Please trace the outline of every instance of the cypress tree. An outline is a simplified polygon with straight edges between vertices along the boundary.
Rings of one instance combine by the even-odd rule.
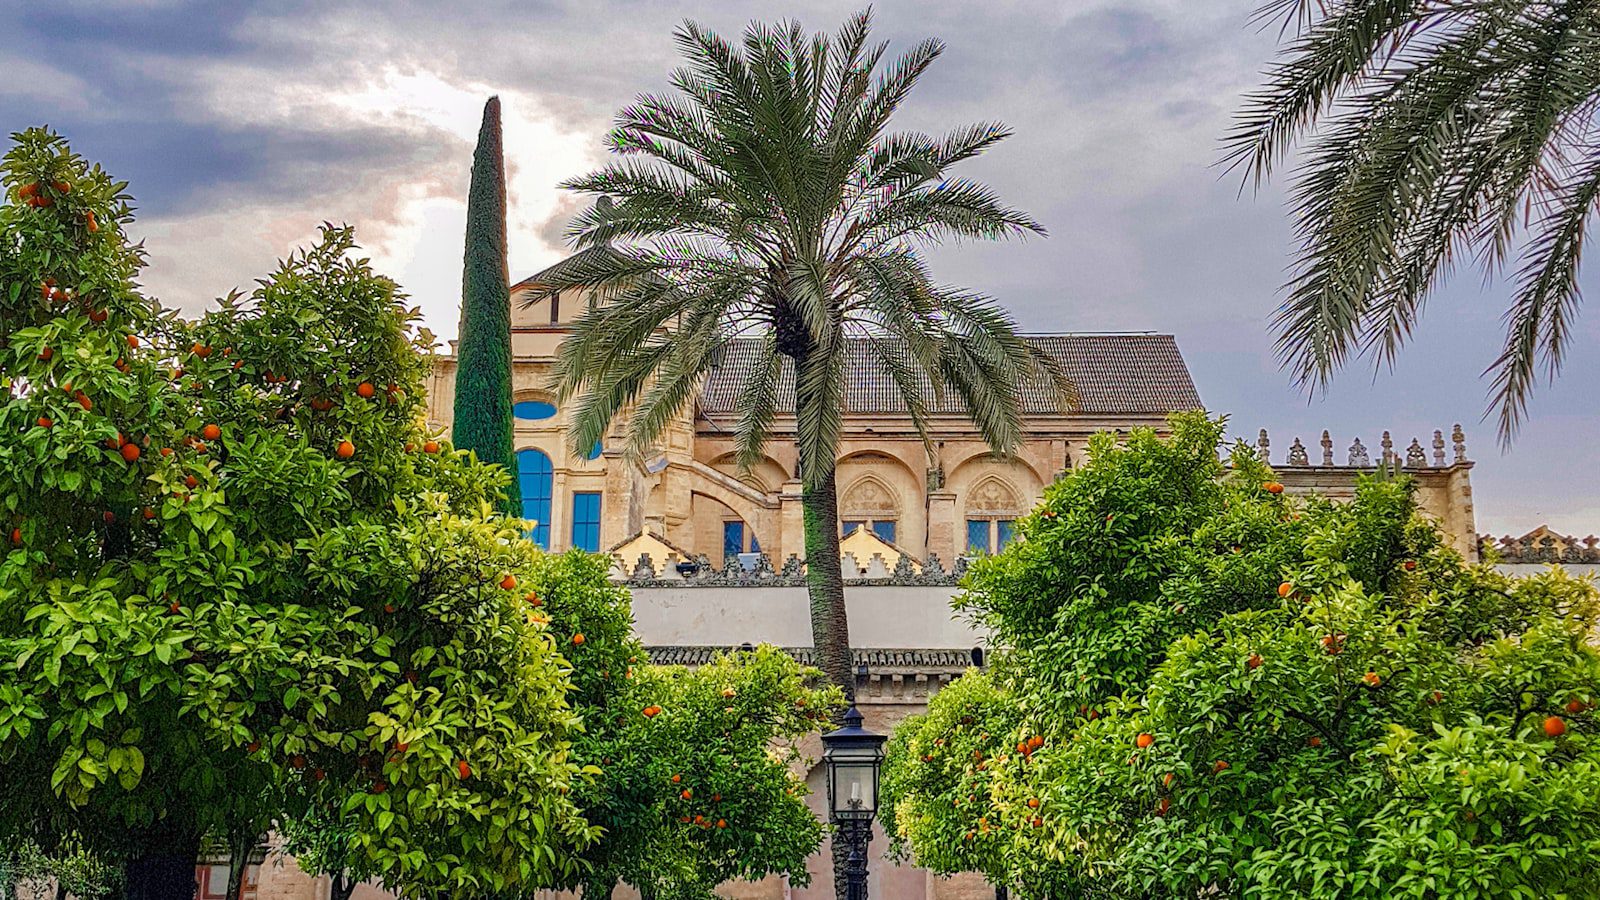
[[[474,158],[468,197],[461,313],[458,342],[458,364],[454,402],[453,441],[457,448],[474,451],[480,460],[505,467],[512,474],[505,510],[509,515],[521,516],[521,505],[514,461],[511,401],[512,389],[509,280],[507,257],[506,196],[499,97],[491,97],[486,104]]]

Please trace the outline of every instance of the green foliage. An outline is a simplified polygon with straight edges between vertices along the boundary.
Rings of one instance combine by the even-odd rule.
[[[453,424],[453,441],[459,449],[475,453],[478,459],[515,473],[512,409],[512,362],[506,226],[507,207],[499,98],[493,96],[486,104],[474,158],[468,198],[463,281]],[[508,516],[521,517],[521,505],[517,479],[506,480],[503,508]]]
[[[53,853],[47,853],[31,840],[23,840],[13,843],[0,852],[0,896],[12,900],[43,900],[56,897],[58,889],[79,900],[100,900],[114,896],[121,886],[120,870],[84,849],[75,836],[68,835]]]
[[[584,732],[574,739],[574,758],[596,769],[596,778],[575,788],[574,798],[603,835],[583,856],[589,870],[561,886],[587,885],[590,891],[608,891],[619,879],[663,900],[709,900],[717,883],[781,873],[796,885],[807,879],[805,861],[821,841],[820,825],[804,803],[805,783],[792,774],[796,739],[823,726],[841,698],[837,688],[820,690],[807,686],[819,675],[773,647],[726,655],[694,670],[651,665],[633,632],[627,591],[609,581],[605,558],[574,551],[545,559],[528,584],[540,604],[529,615],[550,617],[549,629],[567,646],[581,633],[585,641],[567,651],[573,665],[574,705],[584,716]]]
[[[1542,368],[1553,378],[1569,351],[1580,300],[1578,272],[1584,240],[1600,190],[1600,159],[1591,153],[1587,135],[1572,123],[1586,120],[1600,92],[1593,4],[1506,0],[1490,3],[1377,0],[1267,0],[1262,15],[1280,16],[1291,41],[1262,88],[1250,95],[1228,140],[1230,159],[1260,183],[1305,140],[1304,163],[1293,170],[1293,203],[1301,245],[1298,268],[1277,318],[1279,355],[1298,380],[1309,387],[1323,385],[1350,359],[1369,350],[1379,362],[1392,361],[1418,324],[1426,299],[1460,259],[1470,255],[1491,275],[1510,268],[1515,289],[1501,353],[1490,367],[1502,440],[1512,438]]]
[[[735,44],[691,21],[674,35],[686,61],[672,76],[674,94],[645,95],[619,113],[610,144],[621,160],[566,184],[566,188],[614,199],[575,217],[570,232],[583,250],[545,275],[545,290],[596,298],[562,343],[557,364],[562,399],[578,398],[568,433],[574,450],[586,451],[625,413],[626,446],[635,454],[650,451],[665,428],[685,413],[730,341],[741,337],[759,344],[732,426],[739,465],[758,463],[780,417],[791,413],[807,518],[805,556],[810,564],[813,638],[822,668],[836,684],[854,690],[839,561],[835,480],[848,366],[867,365],[887,373],[920,435],[927,441],[930,399],[955,394],[987,442],[1007,452],[1021,441],[1019,385],[1033,377],[1071,398],[1072,389],[1052,359],[1019,337],[1010,316],[988,298],[933,282],[920,246],[952,238],[993,239],[1044,231],[1031,217],[1002,203],[992,190],[951,171],[1009,136],[1005,126],[984,122],[940,136],[889,131],[894,115],[944,46],[930,39],[883,66],[885,46],[869,44],[870,13],[853,15],[835,35],[808,35],[799,23],[751,24]]]
[[[938,871],[979,869],[1022,896],[1191,897],[1593,897],[1600,856],[1600,754],[1592,749],[1600,691],[1600,654],[1588,643],[1600,614],[1595,588],[1557,572],[1519,580],[1465,565],[1417,515],[1405,480],[1364,479],[1348,505],[1269,493],[1266,471],[1241,452],[1225,474],[1207,461],[1218,431],[1196,418],[1178,418],[1170,440],[1136,433],[1121,446],[1100,442],[1089,464],[1047,491],[1043,506],[1023,524],[1024,541],[976,571],[964,601],[1011,642],[988,680],[938,694],[927,715],[896,732],[884,785],[895,843]],[[1197,464],[1207,485],[1186,477]]]
[[[360,864],[406,892],[474,893],[546,881],[576,872],[578,850],[594,836],[569,795],[586,777],[567,749],[575,729],[562,650],[501,580],[536,568],[537,554],[487,503],[502,475],[444,447],[436,454],[420,426],[427,340],[394,285],[354,257],[350,230],[328,227],[318,245],[289,259],[246,298],[231,296],[197,322],[185,322],[136,291],[140,254],[121,233],[130,216],[124,187],[72,154],[58,136],[38,129],[18,134],[2,168],[7,201],[0,211],[0,509],[7,551],[0,564],[0,762],[9,777],[0,798],[0,834],[10,840],[81,832],[88,848],[115,860],[138,856],[147,828],[222,834],[264,825],[296,804],[340,811],[352,823]],[[52,205],[17,204],[20,188],[43,183]]]

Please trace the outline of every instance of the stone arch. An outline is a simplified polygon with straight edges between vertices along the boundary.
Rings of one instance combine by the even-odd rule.
[[[1003,457],[986,448],[979,447],[944,459],[944,467],[947,472],[947,482],[960,469],[981,468],[986,463],[1001,467],[1016,466],[1026,470],[1040,484],[1050,483],[1054,478],[1054,472],[1043,472],[1032,460],[1021,454]]]
[[[717,456],[708,463],[712,468],[739,481],[761,493],[770,493],[778,491],[784,483],[790,480],[791,476],[784,466],[770,456],[765,455],[746,471],[741,471],[737,465],[735,452],[728,452]]]
[[[1015,486],[998,474],[987,474],[975,483],[966,493],[964,512],[969,518],[983,518],[1020,517],[1026,510],[1026,503]]]
[[[898,491],[875,474],[868,473],[856,477],[847,489],[839,497],[839,512],[842,519],[894,519],[900,517],[903,507]]]

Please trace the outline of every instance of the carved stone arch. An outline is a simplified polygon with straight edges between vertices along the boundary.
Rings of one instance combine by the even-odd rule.
[[[1024,513],[1024,502],[1021,494],[1011,483],[999,476],[991,474],[982,478],[968,491],[965,505],[968,518],[1017,518]]]
[[[886,482],[874,474],[863,474],[855,479],[839,499],[839,517],[844,520],[894,520],[900,515],[901,503],[898,492]]]
[[[1055,473],[1041,471],[1026,454],[1018,454],[1008,457],[1003,457],[989,450],[983,449],[975,449],[963,454],[953,455],[944,459],[943,466],[947,473],[954,474],[958,469],[976,467],[989,463],[1004,465],[1014,465],[1022,468],[1040,484],[1047,484],[1054,480]]]

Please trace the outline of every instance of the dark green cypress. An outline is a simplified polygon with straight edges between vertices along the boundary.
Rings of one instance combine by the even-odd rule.
[[[475,154],[468,196],[462,302],[457,354],[458,362],[454,403],[453,441],[456,448],[474,451],[480,460],[504,466],[512,476],[505,511],[520,517],[521,506],[514,460],[512,412],[512,366],[506,222],[506,196],[499,97],[491,97],[486,104]]]

